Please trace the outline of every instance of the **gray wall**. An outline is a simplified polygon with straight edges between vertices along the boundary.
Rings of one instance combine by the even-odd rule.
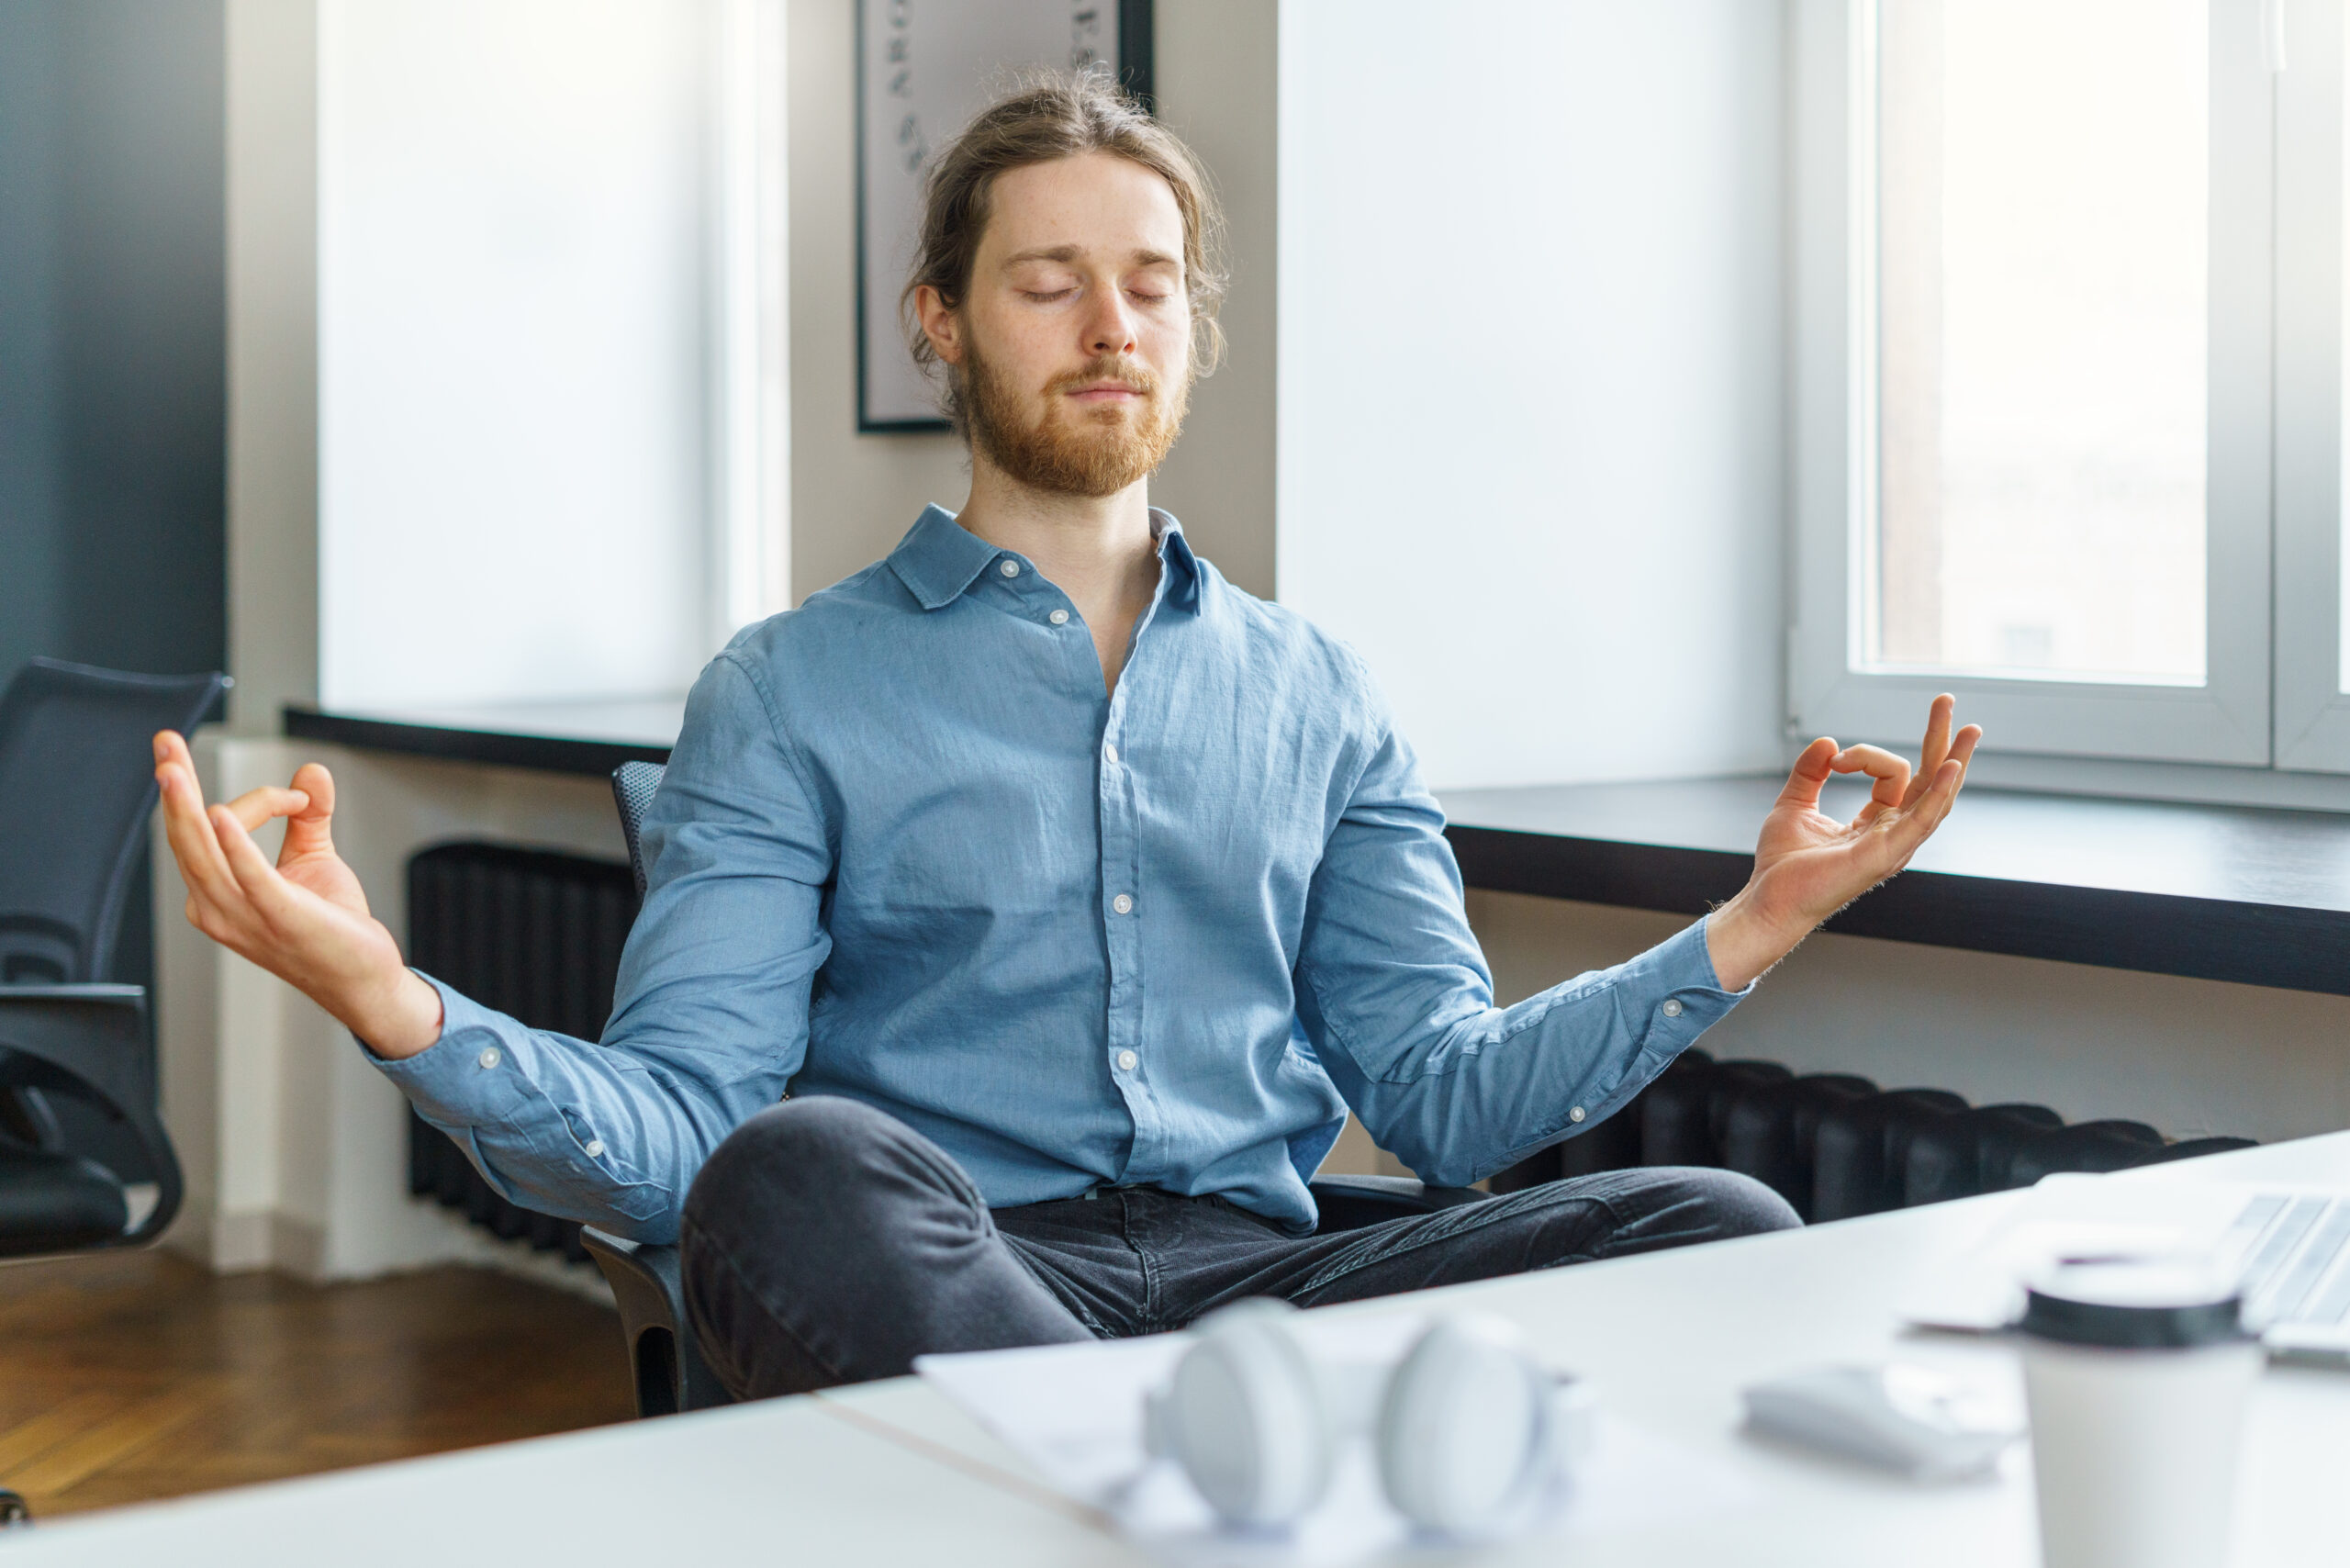
[[[0,0],[0,683],[35,654],[152,673],[218,668],[224,660],[224,495],[223,7],[221,0]],[[137,982],[150,980],[151,945],[143,889],[132,898],[117,973]]]
[[[223,655],[223,9],[220,0],[0,0],[0,678],[35,653],[162,673],[219,666]]]

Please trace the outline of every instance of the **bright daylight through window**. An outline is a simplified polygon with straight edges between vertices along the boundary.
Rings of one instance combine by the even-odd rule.
[[[1877,19],[1875,507],[1863,530],[1861,657],[1867,667],[2196,686],[2205,679],[2210,19],[2208,0],[1887,0]]]

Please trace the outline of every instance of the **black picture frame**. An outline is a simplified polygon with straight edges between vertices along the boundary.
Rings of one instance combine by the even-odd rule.
[[[877,289],[872,273],[874,213],[871,174],[875,155],[868,115],[875,26],[910,17],[912,0],[859,0],[856,23],[855,167],[856,189],[854,232],[856,299],[855,328],[856,342],[856,428],[858,433],[936,433],[951,429],[944,416],[912,416],[901,406],[875,411],[882,393],[875,365],[877,311],[893,325],[897,319],[897,291]],[[1073,33],[1082,28],[1090,17],[1113,16],[1116,27],[1116,80],[1146,108],[1155,112],[1154,0],[997,0],[1031,6],[1036,14],[1066,16]],[[974,90],[987,78],[1024,62],[1015,58],[999,58],[971,66]],[[903,385],[887,390],[903,405]]]

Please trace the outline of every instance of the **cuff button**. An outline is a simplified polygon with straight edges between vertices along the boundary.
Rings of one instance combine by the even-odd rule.
[[[1578,1105],[1571,1108],[1569,1114],[1571,1121],[1579,1124],[1586,1119],[1586,1113],[1583,1107]]]
[[[477,1058],[478,1066],[485,1070],[496,1069],[502,1059],[502,1054],[495,1046],[483,1050]]]
[[[1662,1004],[1662,1011],[1667,1018],[1675,1018],[1680,1016],[1684,1011],[1683,1003],[1677,999],[1668,999]]]

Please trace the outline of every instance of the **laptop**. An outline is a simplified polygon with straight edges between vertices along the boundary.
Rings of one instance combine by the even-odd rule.
[[[2045,1179],[1976,1246],[1930,1272],[1899,1305],[1904,1319],[1918,1327],[1973,1332],[2002,1331],[2022,1316],[2027,1280],[2056,1262],[2071,1260],[2154,1257],[2188,1260],[2239,1285],[2245,1324],[2277,1357],[2350,1366],[2350,1191],[2276,1183],[2111,1181],[2098,1176],[2059,1175]]]

